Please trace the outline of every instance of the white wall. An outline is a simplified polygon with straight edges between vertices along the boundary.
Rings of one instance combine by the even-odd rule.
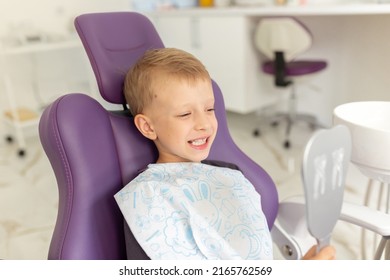
[[[12,91],[16,97],[18,105],[23,106],[38,107],[41,99],[45,101],[69,92],[85,92],[91,90],[88,83],[91,72],[84,50],[80,48],[71,50],[30,55],[26,54],[6,57],[6,63],[0,59],[0,74],[5,71],[10,74],[12,81]],[[3,44],[15,44],[19,43],[18,39],[24,37],[25,34],[41,34],[43,38],[48,38],[52,40],[57,40],[67,36],[76,36],[73,24],[74,17],[82,13],[104,11],[130,10],[131,1],[123,0],[0,0],[0,38]],[[0,112],[10,107],[6,97],[4,83],[0,78]]]
[[[11,0],[0,0],[0,34],[4,34],[11,29],[21,24],[31,24],[46,31],[55,32],[68,31],[72,23],[73,17],[79,14],[87,12],[104,11],[121,10],[129,8],[131,4],[131,1],[125,0]]]
[[[312,48],[305,56],[316,58],[325,58],[328,62],[328,68],[326,73],[318,76],[316,87],[322,90],[316,93],[309,89],[303,88],[302,105],[308,111],[316,112],[326,124],[332,124],[332,112],[334,107],[340,104],[353,101],[376,100],[390,101],[390,38],[389,34],[390,26],[390,15],[352,15],[350,16],[310,16],[300,18],[310,29],[314,36],[314,43]]]

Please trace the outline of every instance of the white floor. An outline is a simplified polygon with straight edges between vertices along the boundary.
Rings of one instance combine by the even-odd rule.
[[[28,138],[28,148],[26,158],[19,158],[16,154],[17,149],[16,144],[9,144],[4,141],[0,141],[0,259],[46,259],[52,231],[54,226],[57,212],[57,189],[55,179],[49,163],[42,149],[37,134]],[[259,138],[252,137],[252,131],[256,123],[253,115],[241,115],[229,113],[228,118],[232,135],[242,149],[267,170],[276,183],[281,200],[291,195],[304,193],[300,178],[300,165],[303,148],[310,135],[306,127],[300,126],[293,128],[292,148],[288,150],[282,149],[281,138],[281,129],[271,129]],[[334,231],[332,242],[336,247],[338,254],[337,259],[361,259],[361,247],[360,243],[361,229],[339,221]],[[345,196],[346,200],[362,204],[368,179],[363,177],[352,164],[348,176]],[[5,129],[0,125],[0,130],[3,138]]]

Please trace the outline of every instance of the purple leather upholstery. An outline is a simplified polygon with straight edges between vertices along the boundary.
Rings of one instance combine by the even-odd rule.
[[[157,153],[153,143],[143,137],[136,129],[128,112],[110,112],[90,96],[79,93],[64,95],[46,108],[41,118],[39,128],[41,142],[55,173],[59,191],[59,203],[58,216],[50,246],[48,259],[148,259],[134,238],[127,239],[128,251],[126,256],[123,218],[113,196],[143,168],[149,163],[156,161]],[[78,31],[94,70],[102,96],[108,101],[119,104],[124,102],[122,95],[122,80],[126,71],[147,48],[164,47],[155,29],[147,18],[139,14],[131,12],[109,13],[88,14],[77,17],[75,23]],[[222,94],[217,84],[213,82],[213,87],[216,100],[216,113],[219,123],[219,130],[209,159],[231,162],[238,166],[261,194],[263,206],[270,228],[274,224],[278,208],[278,198],[275,185],[267,173],[243,153],[232,140],[228,130]]]
[[[248,180],[252,182],[252,183],[261,195],[263,211],[266,215],[269,227],[271,229],[276,217],[278,209],[278,197],[276,187],[273,181],[266,171],[251,159],[236,145],[231,136],[227,124],[225,107],[222,93],[216,83],[213,83],[215,102],[215,111],[218,121],[218,130],[217,135],[209,156],[208,159],[213,160],[218,160],[233,163],[239,167]]]
[[[40,139],[56,175],[59,193],[59,203],[58,216],[49,251],[49,259],[126,259],[123,231],[123,220],[115,202],[112,197],[123,185],[136,175],[140,167],[154,160],[156,154],[153,144],[145,140],[137,131],[129,117],[108,112],[95,100],[85,94],[69,94],[58,99],[45,110],[40,121]]]
[[[81,39],[90,61],[97,80],[100,93],[105,100],[111,103],[118,104],[125,104],[125,99],[122,90],[124,76],[129,68],[147,49],[164,47],[164,46],[154,26],[150,21],[146,21],[143,15],[135,13],[123,12],[117,12],[115,13],[109,13],[87,14],[78,16],[75,22],[76,29]]]

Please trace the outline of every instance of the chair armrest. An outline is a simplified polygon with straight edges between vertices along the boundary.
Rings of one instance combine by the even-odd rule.
[[[289,259],[300,259],[303,255],[316,241],[310,234],[307,228],[305,203],[304,196],[294,196],[285,200],[280,203],[278,215],[274,225],[271,231],[274,243],[276,244],[284,258]],[[353,224],[372,231],[383,236],[390,236],[390,215],[370,208],[363,205],[352,204],[348,202],[344,202],[342,208],[339,221],[340,220]]]
[[[277,217],[271,231],[272,238],[274,243],[278,248],[283,258],[291,260],[298,260],[302,258],[304,254],[308,251],[310,247],[316,244],[316,240],[309,233],[305,214],[306,212],[304,201],[304,197],[294,197],[280,203]]]

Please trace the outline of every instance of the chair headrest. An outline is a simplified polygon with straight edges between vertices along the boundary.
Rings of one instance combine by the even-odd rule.
[[[146,50],[151,49],[164,47],[163,43],[151,21],[146,16],[133,12],[110,12],[106,13],[94,13],[79,15],[75,20],[75,27],[84,46],[93,69],[101,96],[107,101],[114,104],[125,104],[126,102],[122,91],[124,78],[125,74]]]

